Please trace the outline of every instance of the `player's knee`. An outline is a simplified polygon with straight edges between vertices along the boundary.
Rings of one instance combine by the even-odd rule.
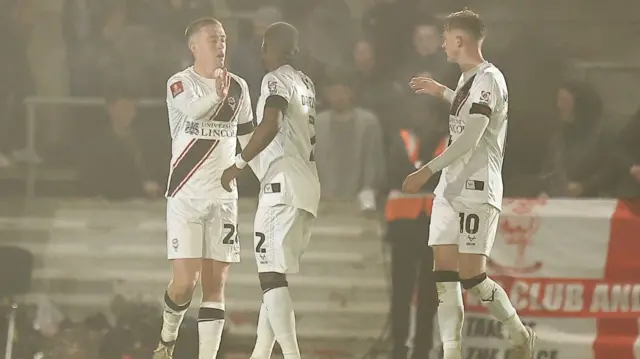
[[[487,279],[487,275],[486,273],[482,273],[473,277],[467,278],[466,278],[462,276],[461,277],[460,281],[462,286],[465,290],[469,290],[475,287],[482,282]]]
[[[168,292],[173,300],[179,304],[184,303],[190,300],[192,296],[196,286],[197,280],[192,282],[187,280],[180,281],[175,279],[171,283],[169,287]]]
[[[281,273],[273,272],[265,272],[263,273],[259,273],[259,279],[261,287],[263,294],[273,289],[283,287],[287,287],[288,285],[287,279],[285,274]]]

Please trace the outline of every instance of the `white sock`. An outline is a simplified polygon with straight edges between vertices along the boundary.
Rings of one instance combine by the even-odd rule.
[[[275,343],[275,336],[269,320],[266,305],[262,302],[259,315],[257,329],[257,336],[255,346],[250,358],[251,359],[269,359]]]
[[[185,314],[189,307],[190,302],[182,305],[178,305],[172,301],[165,291],[164,301],[163,324],[162,323],[161,338],[162,342],[167,343],[174,342],[177,338],[179,330]]]
[[[464,316],[464,309],[461,286],[459,282],[436,282],[439,302],[437,312],[438,324],[443,345],[444,359],[462,359],[461,341]]]
[[[269,320],[272,329],[276,339],[281,347],[284,359],[300,359],[300,352],[297,340],[295,325],[295,317],[292,302],[290,296],[288,287],[280,287],[267,291],[263,296],[263,300]]]
[[[492,315],[505,326],[509,333],[511,341],[515,344],[522,344],[528,339],[529,333],[517,314],[504,289],[494,281],[487,277],[482,282],[467,290],[482,302],[489,310]]]
[[[225,304],[218,302],[202,302],[200,308],[198,318],[199,350],[199,359],[215,359],[219,349],[225,321]]]

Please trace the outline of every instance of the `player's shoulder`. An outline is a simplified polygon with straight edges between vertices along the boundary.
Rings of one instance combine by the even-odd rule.
[[[479,72],[480,78],[486,81],[490,81],[499,84],[503,83],[505,80],[504,76],[501,70],[493,64],[489,63],[488,65],[482,68]]]
[[[192,78],[193,74],[192,67],[188,67],[176,73],[169,77],[168,82],[170,84],[174,83],[178,81],[189,80]]]
[[[245,79],[238,75],[232,72],[228,72],[231,78],[239,83],[243,89],[247,89],[248,91],[248,85]]]

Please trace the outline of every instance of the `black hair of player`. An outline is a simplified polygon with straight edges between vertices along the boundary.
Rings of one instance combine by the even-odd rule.
[[[284,22],[276,22],[268,27],[264,35],[264,39],[263,43],[264,47],[264,51],[269,51],[276,50],[282,64],[291,64],[298,52],[298,43],[299,35],[297,29],[291,24]]]
[[[446,17],[444,27],[445,30],[452,30],[456,29],[465,31],[471,35],[477,40],[479,41],[484,39],[486,35],[486,31],[484,23],[478,14],[466,8],[464,10],[452,13]]]
[[[189,41],[193,35],[199,31],[204,27],[212,25],[221,25],[221,22],[216,19],[212,17],[205,17],[194,20],[187,27],[185,31],[185,38]]]

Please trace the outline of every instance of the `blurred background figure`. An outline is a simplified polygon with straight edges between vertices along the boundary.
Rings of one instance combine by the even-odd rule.
[[[389,191],[385,212],[387,227],[385,238],[391,249],[391,277],[392,281],[391,308],[392,324],[391,328],[392,346],[391,359],[407,359],[409,351],[412,359],[428,358],[433,346],[433,325],[438,303],[435,281],[433,277],[433,251],[427,244],[428,238],[433,191],[439,179],[439,175],[434,176],[418,195],[407,195],[401,192],[402,184],[407,175],[420,168],[438,154],[445,149],[448,132],[446,120],[446,108],[436,100],[422,101],[416,99],[411,102],[395,136],[391,136],[387,156],[387,174]],[[416,330],[410,334],[411,323]]]
[[[603,107],[601,98],[594,89],[585,83],[579,81],[571,80],[565,82],[557,91],[557,118],[556,131],[551,137],[548,152],[547,172],[543,177],[545,183],[543,192],[549,196],[570,197],[591,197],[596,196],[605,189],[608,172],[600,164],[604,163],[610,149],[607,144],[608,140],[602,128]]]
[[[327,199],[338,200],[359,200],[364,210],[375,210],[375,199],[381,188],[384,178],[384,168],[382,138],[381,130],[377,119],[374,114],[354,105],[352,74],[345,70],[335,70],[329,78],[324,91],[328,101],[329,109],[319,114],[316,119],[316,159],[322,190],[322,196]]]
[[[101,196],[111,199],[127,199],[140,197],[155,198],[162,197],[165,184],[169,150],[165,143],[154,143],[153,136],[147,136],[153,133],[153,127],[163,126],[158,123],[146,122],[139,117],[135,99],[125,93],[113,93],[106,100],[106,111],[108,119],[106,126],[97,126],[92,136],[88,137],[81,157],[82,173],[86,190],[89,194]]]
[[[260,91],[260,87],[265,71],[261,62],[261,48],[264,33],[269,25],[282,20],[282,15],[279,9],[274,6],[262,6],[253,14],[252,21],[252,35],[246,42],[242,42],[237,45],[236,50],[232,52],[230,63],[230,70],[246,80],[249,87],[252,104],[252,108],[255,114],[255,108]]]

